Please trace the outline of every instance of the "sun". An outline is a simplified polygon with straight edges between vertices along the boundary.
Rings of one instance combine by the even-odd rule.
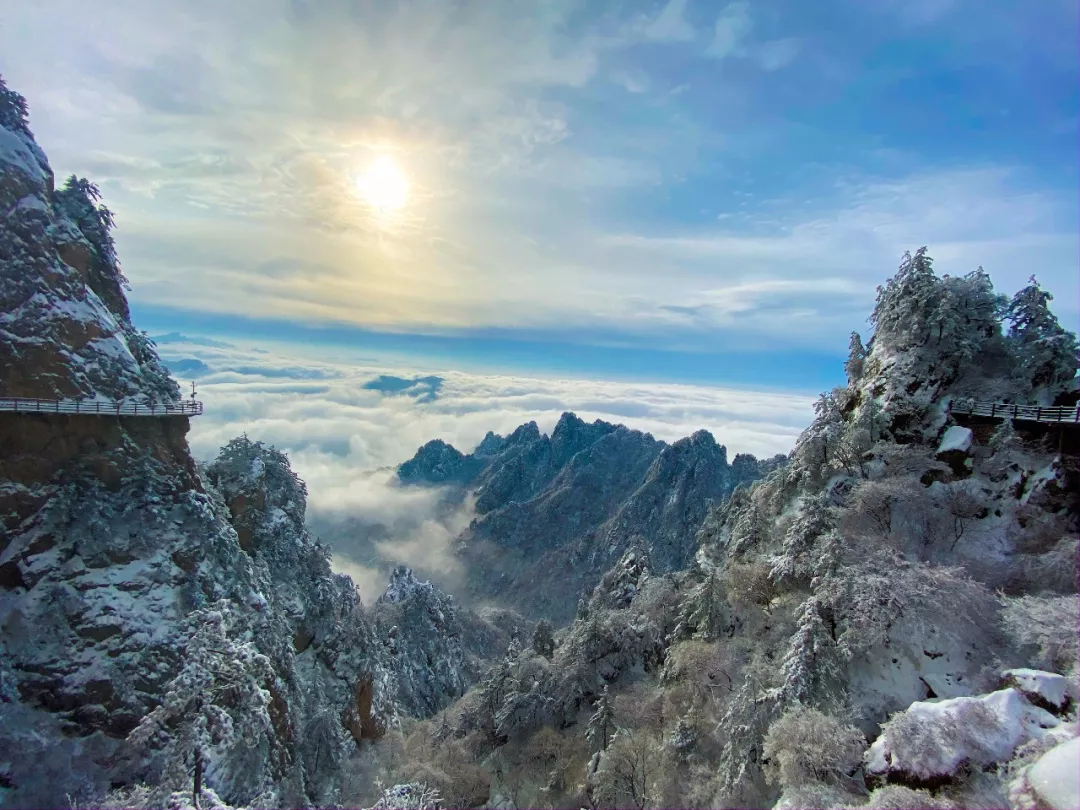
[[[357,180],[357,191],[369,206],[380,211],[395,211],[401,209],[408,201],[409,185],[408,180],[400,169],[389,157],[381,156],[373,161]]]

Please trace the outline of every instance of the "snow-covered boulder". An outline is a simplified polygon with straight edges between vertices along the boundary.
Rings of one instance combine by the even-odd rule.
[[[1074,688],[1066,678],[1059,674],[1030,669],[1023,668],[1003,671],[1002,676],[1005,686],[1018,689],[1033,703],[1054,712],[1059,712],[1065,709],[1071,700],[1075,700]]]
[[[1080,807],[1080,738],[1074,738],[1056,746],[1042,756],[1031,768],[1028,774],[1028,781],[1037,796],[1047,805],[1057,810],[1073,810]]]
[[[872,780],[927,784],[940,783],[957,775],[967,767],[980,767],[1008,761],[1019,746],[1029,740],[1042,738],[1048,731],[1060,725],[1059,720],[1045,710],[1031,704],[1018,689],[1009,688],[978,697],[964,697],[931,702],[915,702],[906,711],[894,715],[882,728],[881,734],[866,754],[866,774]]]
[[[938,455],[951,452],[957,452],[968,453],[973,442],[973,432],[968,428],[961,426],[955,425],[948,428],[944,434],[937,450]]]

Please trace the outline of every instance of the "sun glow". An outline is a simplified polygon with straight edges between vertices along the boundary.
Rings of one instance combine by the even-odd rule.
[[[409,185],[408,180],[398,166],[387,156],[379,156],[371,164],[357,180],[357,191],[369,206],[383,212],[400,210],[408,201]]]

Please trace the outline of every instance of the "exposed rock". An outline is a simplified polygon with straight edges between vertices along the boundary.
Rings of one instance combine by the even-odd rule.
[[[572,413],[564,413],[549,438],[541,434],[534,422],[521,426],[505,439],[489,433],[475,453],[466,456],[439,442],[431,442],[398,469],[404,482],[453,483],[475,489],[477,518],[457,540],[457,551],[471,573],[470,592],[479,599],[494,597],[525,612],[563,622],[570,619],[578,597],[589,592],[637,538],[660,573],[687,566],[696,548],[695,535],[711,506],[724,500],[735,487],[778,465],[779,458],[760,463],[750,455],[741,455],[729,466],[725,449],[703,430],[670,446],[641,432],[599,421],[589,425]]]

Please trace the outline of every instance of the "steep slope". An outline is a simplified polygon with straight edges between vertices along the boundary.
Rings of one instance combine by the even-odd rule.
[[[648,549],[659,571],[677,570],[689,564],[695,549],[695,536],[711,504],[724,500],[739,483],[748,483],[781,461],[759,462],[751,456],[738,456],[736,465],[728,465],[726,450],[703,430],[670,446],[646,434],[599,420],[590,425],[571,413],[564,413],[549,437],[541,434],[535,423],[527,423],[505,438],[489,433],[473,454],[465,455],[442,442],[430,442],[399,469],[399,479],[410,484],[454,485],[474,491],[477,517],[456,541],[456,550],[469,572],[469,588],[473,598],[492,598],[526,613],[562,622],[570,620],[579,597],[588,592],[632,544]]]
[[[378,737],[394,719],[394,675],[350,581],[329,571],[328,555],[303,530],[304,491],[281,455],[245,439],[232,443],[202,476],[187,451],[187,419],[0,414],[0,805],[49,806],[96,802],[107,788],[147,780],[164,792],[187,783],[198,750],[208,785],[232,801],[291,805],[334,797],[344,764],[361,739]],[[132,328],[109,233],[111,218],[85,180],[56,191],[49,166],[26,125],[25,101],[0,85],[0,396],[69,397],[169,401],[179,396],[147,339]],[[196,689],[226,665],[236,691]]]
[[[821,396],[814,422],[801,436],[790,461],[709,512],[697,536],[698,552],[687,569],[660,575],[667,563],[655,558],[676,545],[632,543],[555,638],[554,648],[515,649],[424,734],[486,742],[478,761],[490,773],[492,802],[577,806],[846,807],[1033,807],[1040,780],[1034,764],[1077,731],[1074,696],[1080,675],[1077,580],[1080,503],[1077,457],[1052,429],[952,417],[946,405],[957,396],[1008,396],[1017,401],[1054,401],[1076,383],[1075,341],[1044,308],[1047,299],[1033,283],[1010,301],[995,295],[981,271],[962,278],[937,278],[922,250],[883,289],[873,316],[878,329],[868,348],[853,338],[848,385]],[[627,522],[639,526],[669,502],[651,495],[627,501]],[[673,505],[692,485],[685,474],[656,476]],[[676,506],[655,524],[661,532],[681,511]],[[913,275],[919,281],[921,306],[911,310]]]

